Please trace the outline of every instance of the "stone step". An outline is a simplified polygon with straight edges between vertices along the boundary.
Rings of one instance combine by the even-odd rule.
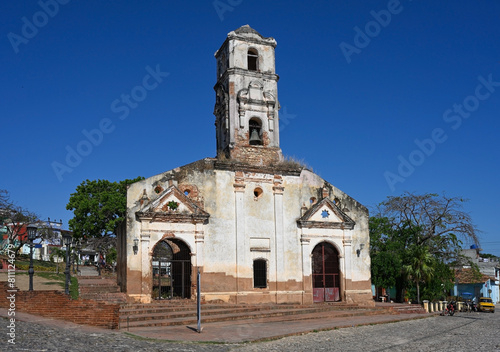
[[[315,305],[311,306],[297,305],[243,305],[221,304],[216,305],[212,304],[203,304],[200,309],[208,315],[213,315],[223,312],[227,313],[234,312],[247,312],[264,311],[300,309],[314,309],[318,311],[349,310],[360,308],[356,305],[347,305],[343,304],[331,305]],[[120,306],[120,317],[131,316],[166,316],[195,315],[197,310],[196,305],[192,304],[179,305],[141,304],[129,304]]]
[[[204,321],[217,322],[217,321],[257,319],[275,317],[286,317],[289,321],[289,316],[301,316],[293,319],[301,319],[306,315],[311,314],[316,317],[319,314],[361,314],[392,314],[390,310],[375,307],[363,308],[352,304],[339,303],[335,304],[317,304],[309,306],[297,305],[242,305],[220,304],[210,304],[202,305],[201,309]],[[131,327],[148,326],[166,326],[191,324],[196,321],[196,305],[193,304],[180,307],[173,306],[165,301],[165,304],[135,304],[123,305],[120,310],[120,324]]]
[[[158,311],[176,311],[190,309],[196,310],[196,302],[189,300],[177,300],[168,300],[154,301],[151,303],[129,303],[121,307],[121,311],[125,312],[130,311],[147,311],[151,310]],[[312,305],[290,304],[241,304],[219,303],[201,303],[202,309],[235,308],[275,309],[283,309],[308,308]],[[341,302],[337,302],[335,303],[317,303],[312,306],[315,307],[324,307],[324,309],[332,310],[359,309],[361,306],[354,304],[349,304]]]
[[[99,286],[100,285],[117,285],[116,280],[110,279],[108,278],[90,277],[83,278],[83,280],[80,276],[78,279],[79,283],[80,284],[92,286],[93,285]]]
[[[132,304],[128,304],[121,307],[120,312],[123,315],[146,314],[162,313],[166,314],[178,312],[196,312],[197,308],[195,304],[188,304],[176,306],[177,305],[166,305],[146,304],[140,305]],[[301,305],[226,305],[223,304],[219,305],[208,304],[200,306],[203,311],[224,310],[259,311],[263,310],[284,309],[305,308]]]
[[[207,323],[229,321],[255,321],[261,319],[267,321],[289,321],[309,319],[320,319],[323,317],[343,317],[382,314],[391,314],[388,310],[374,308],[324,311],[326,309],[316,308],[300,309],[280,309],[265,311],[258,311],[242,313],[228,313],[209,315],[202,310],[201,314],[203,323]],[[136,328],[158,326],[192,325],[197,323],[196,314],[189,317],[172,317],[166,316],[143,320],[133,320],[131,316],[126,316],[120,317],[120,328],[124,329],[129,328]]]
[[[98,286],[79,286],[80,292],[81,294],[88,293],[117,293],[121,292],[119,287],[115,285],[116,286],[106,285],[100,285]]]
[[[98,293],[80,294],[80,298],[85,299],[91,299],[91,300],[107,302],[112,303],[125,303],[127,302],[127,298],[126,294],[120,292],[118,293]]]
[[[222,315],[233,314],[241,316],[250,316],[256,314],[276,314],[274,313],[283,314],[285,312],[292,314],[300,312],[306,313],[320,312],[324,310],[312,308],[308,309],[301,308],[293,309],[261,309],[253,307],[248,307],[246,308],[234,308],[212,309],[202,309],[202,314],[206,317],[218,316]],[[140,314],[134,314],[120,315],[120,319],[126,319],[129,321],[140,321],[160,319],[166,319],[189,318],[196,317],[197,311],[196,310],[185,310],[174,312],[160,312]]]
[[[84,299],[90,299],[98,301],[106,301],[112,303],[123,303],[123,304],[127,302],[127,298],[126,294],[122,293],[114,278],[109,278],[90,276],[81,276],[78,278],[79,284],[79,296]]]

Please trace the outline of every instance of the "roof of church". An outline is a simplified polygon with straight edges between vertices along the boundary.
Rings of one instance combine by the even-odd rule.
[[[240,34],[249,33],[256,34],[262,37],[262,35],[252,28],[247,24],[240,27],[234,31],[236,34]]]
[[[243,40],[250,40],[252,39],[265,42],[266,44],[270,44],[274,46],[276,46],[276,42],[274,38],[270,37],[265,37],[263,36],[258,32],[247,24],[242,26],[235,30],[230,32],[227,37],[237,36],[246,38]]]

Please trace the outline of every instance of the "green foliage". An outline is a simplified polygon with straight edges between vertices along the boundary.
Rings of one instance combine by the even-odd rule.
[[[117,261],[117,252],[116,248],[112,247],[113,248],[110,248],[106,254],[106,257],[107,263],[111,264],[112,263]]]
[[[71,210],[74,214],[73,218],[69,220],[69,227],[73,232],[73,237],[77,239],[99,237],[115,233],[118,226],[124,219],[126,212],[126,195],[127,185],[138,181],[144,179],[143,177],[138,177],[132,180],[126,180],[118,182],[111,182],[107,180],[87,180],[83,182],[77,187],[76,192],[71,194],[69,201],[66,207],[67,210]]]
[[[483,258],[487,258],[490,259],[488,258],[494,259],[498,259],[499,257],[495,255],[487,253],[482,253],[479,255]]]
[[[33,259],[33,265],[35,272],[38,271],[43,271],[52,272],[56,270],[56,266],[54,263],[45,261],[37,260]],[[16,258],[15,264],[17,269],[22,270],[28,270],[29,268],[29,256],[21,255]]]
[[[372,258],[372,283],[377,286],[386,288],[391,287],[396,285],[397,279],[400,275],[402,268],[402,264],[401,260],[399,256],[387,251],[382,251]]]
[[[415,245],[409,249],[408,254],[407,264],[403,265],[403,270],[408,279],[414,284],[415,284],[417,296],[417,303],[420,303],[420,282],[429,282],[432,277],[433,277],[435,264],[435,259],[429,251],[428,247]]]
[[[421,295],[423,298],[431,301],[436,300],[446,300],[448,292],[453,288],[454,284],[454,273],[450,266],[444,262],[436,261],[434,267],[434,271],[432,276],[422,287]]]
[[[34,265],[33,267],[35,272],[45,271],[49,272],[53,272],[55,269],[55,267],[51,267]],[[19,270],[28,270],[29,268],[29,264],[17,264],[16,262],[16,268]]]
[[[370,248],[372,276],[372,283],[377,286],[382,287],[390,287],[396,285],[397,278],[401,275],[402,267],[402,261],[400,247],[400,242],[393,240],[398,237],[395,235],[394,230],[387,218],[376,218],[372,217],[369,224],[370,228]]]
[[[78,281],[76,277],[71,277],[71,279],[69,289],[70,295],[72,299],[78,299],[79,295],[79,286]]]
[[[176,210],[178,208],[179,204],[178,202],[174,201],[170,201],[167,203],[167,207],[168,206],[170,210]]]
[[[385,287],[396,286],[399,292],[398,297],[408,296],[419,301],[421,291],[423,298],[432,299],[444,296],[446,291],[453,287],[454,275],[449,266],[450,262],[458,259],[463,240],[478,244],[476,230],[469,215],[462,210],[464,199],[435,194],[414,195],[408,192],[400,196],[390,197],[381,204],[375,217],[370,218],[370,239],[372,263],[372,281],[376,286]]]
[[[417,283],[425,280],[432,277],[434,264],[434,258],[429,251],[428,247],[422,246],[413,246],[408,252],[408,257],[407,264],[402,267],[406,275],[412,280]]]
[[[65,260],[66,254],[66,250],[64,250],[61,248],[56,247],[52,247],[50,250],[49,260],[52,262],[54,262],[54,258],[56,257]]]

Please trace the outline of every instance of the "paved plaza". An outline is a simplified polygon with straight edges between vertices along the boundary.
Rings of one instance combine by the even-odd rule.
[[[180,342],[140,337],[124,331],[113,331],[31,316],[27,314],[18,313],[17,318],[25,321],[16,321],[16,345],[9,344],[4,332],[1,351],[103,351],[235,351],[239,352],[276,351],[389,351],[471,351],[475,350],[492,351],[500,351],[500,337],[499,333],[500,315],[488,313],[458,313],[454,316],[427,315],[427,318],[379,324],[349,327],[285,337],[276,340],[244,343],[229,343],[225,344],[213,343]],[[255,335],[259,334],[250,322],[246,328]],[[2,320],[5,331],[9,321],[4,317]],[[343,326],[349,326],[350,319],[344,319]],[[245,327],[240,327],[240,332],[245,334]]]

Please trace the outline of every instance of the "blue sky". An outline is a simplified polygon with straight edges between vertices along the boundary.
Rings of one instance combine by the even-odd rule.
[[[497,135],[500,127],[500,3],[494,0],[468,1],[393,0],[389,1],[261,1],[239,0],[201,1],[107,1],[56,0],[28,1],[6,0],[0,3],[1,56],[0,115],[2,128],[0,189],[7,189],[15,202],[45,217],[61,218],[66,225],[72,214],[64,209],[71,194],[84,179],[107,179],[115,181],[138,176],[148,177],[202,158],[215,156],[215,134],[213,110],[215,100],[216,64],[213,54],[225,40],[227,33],[247,23],[263,35],[277,39],[276,57],[281,125],[281,147],[285,155],[306,161],[319,175],[370,208],[389,197],[407,191],[419,193],[434,192],[470,199],[465,207],[481,231],[483,252],[500,255],[500,241],[496,222],[500,193],[498,184],[500,145]]]

